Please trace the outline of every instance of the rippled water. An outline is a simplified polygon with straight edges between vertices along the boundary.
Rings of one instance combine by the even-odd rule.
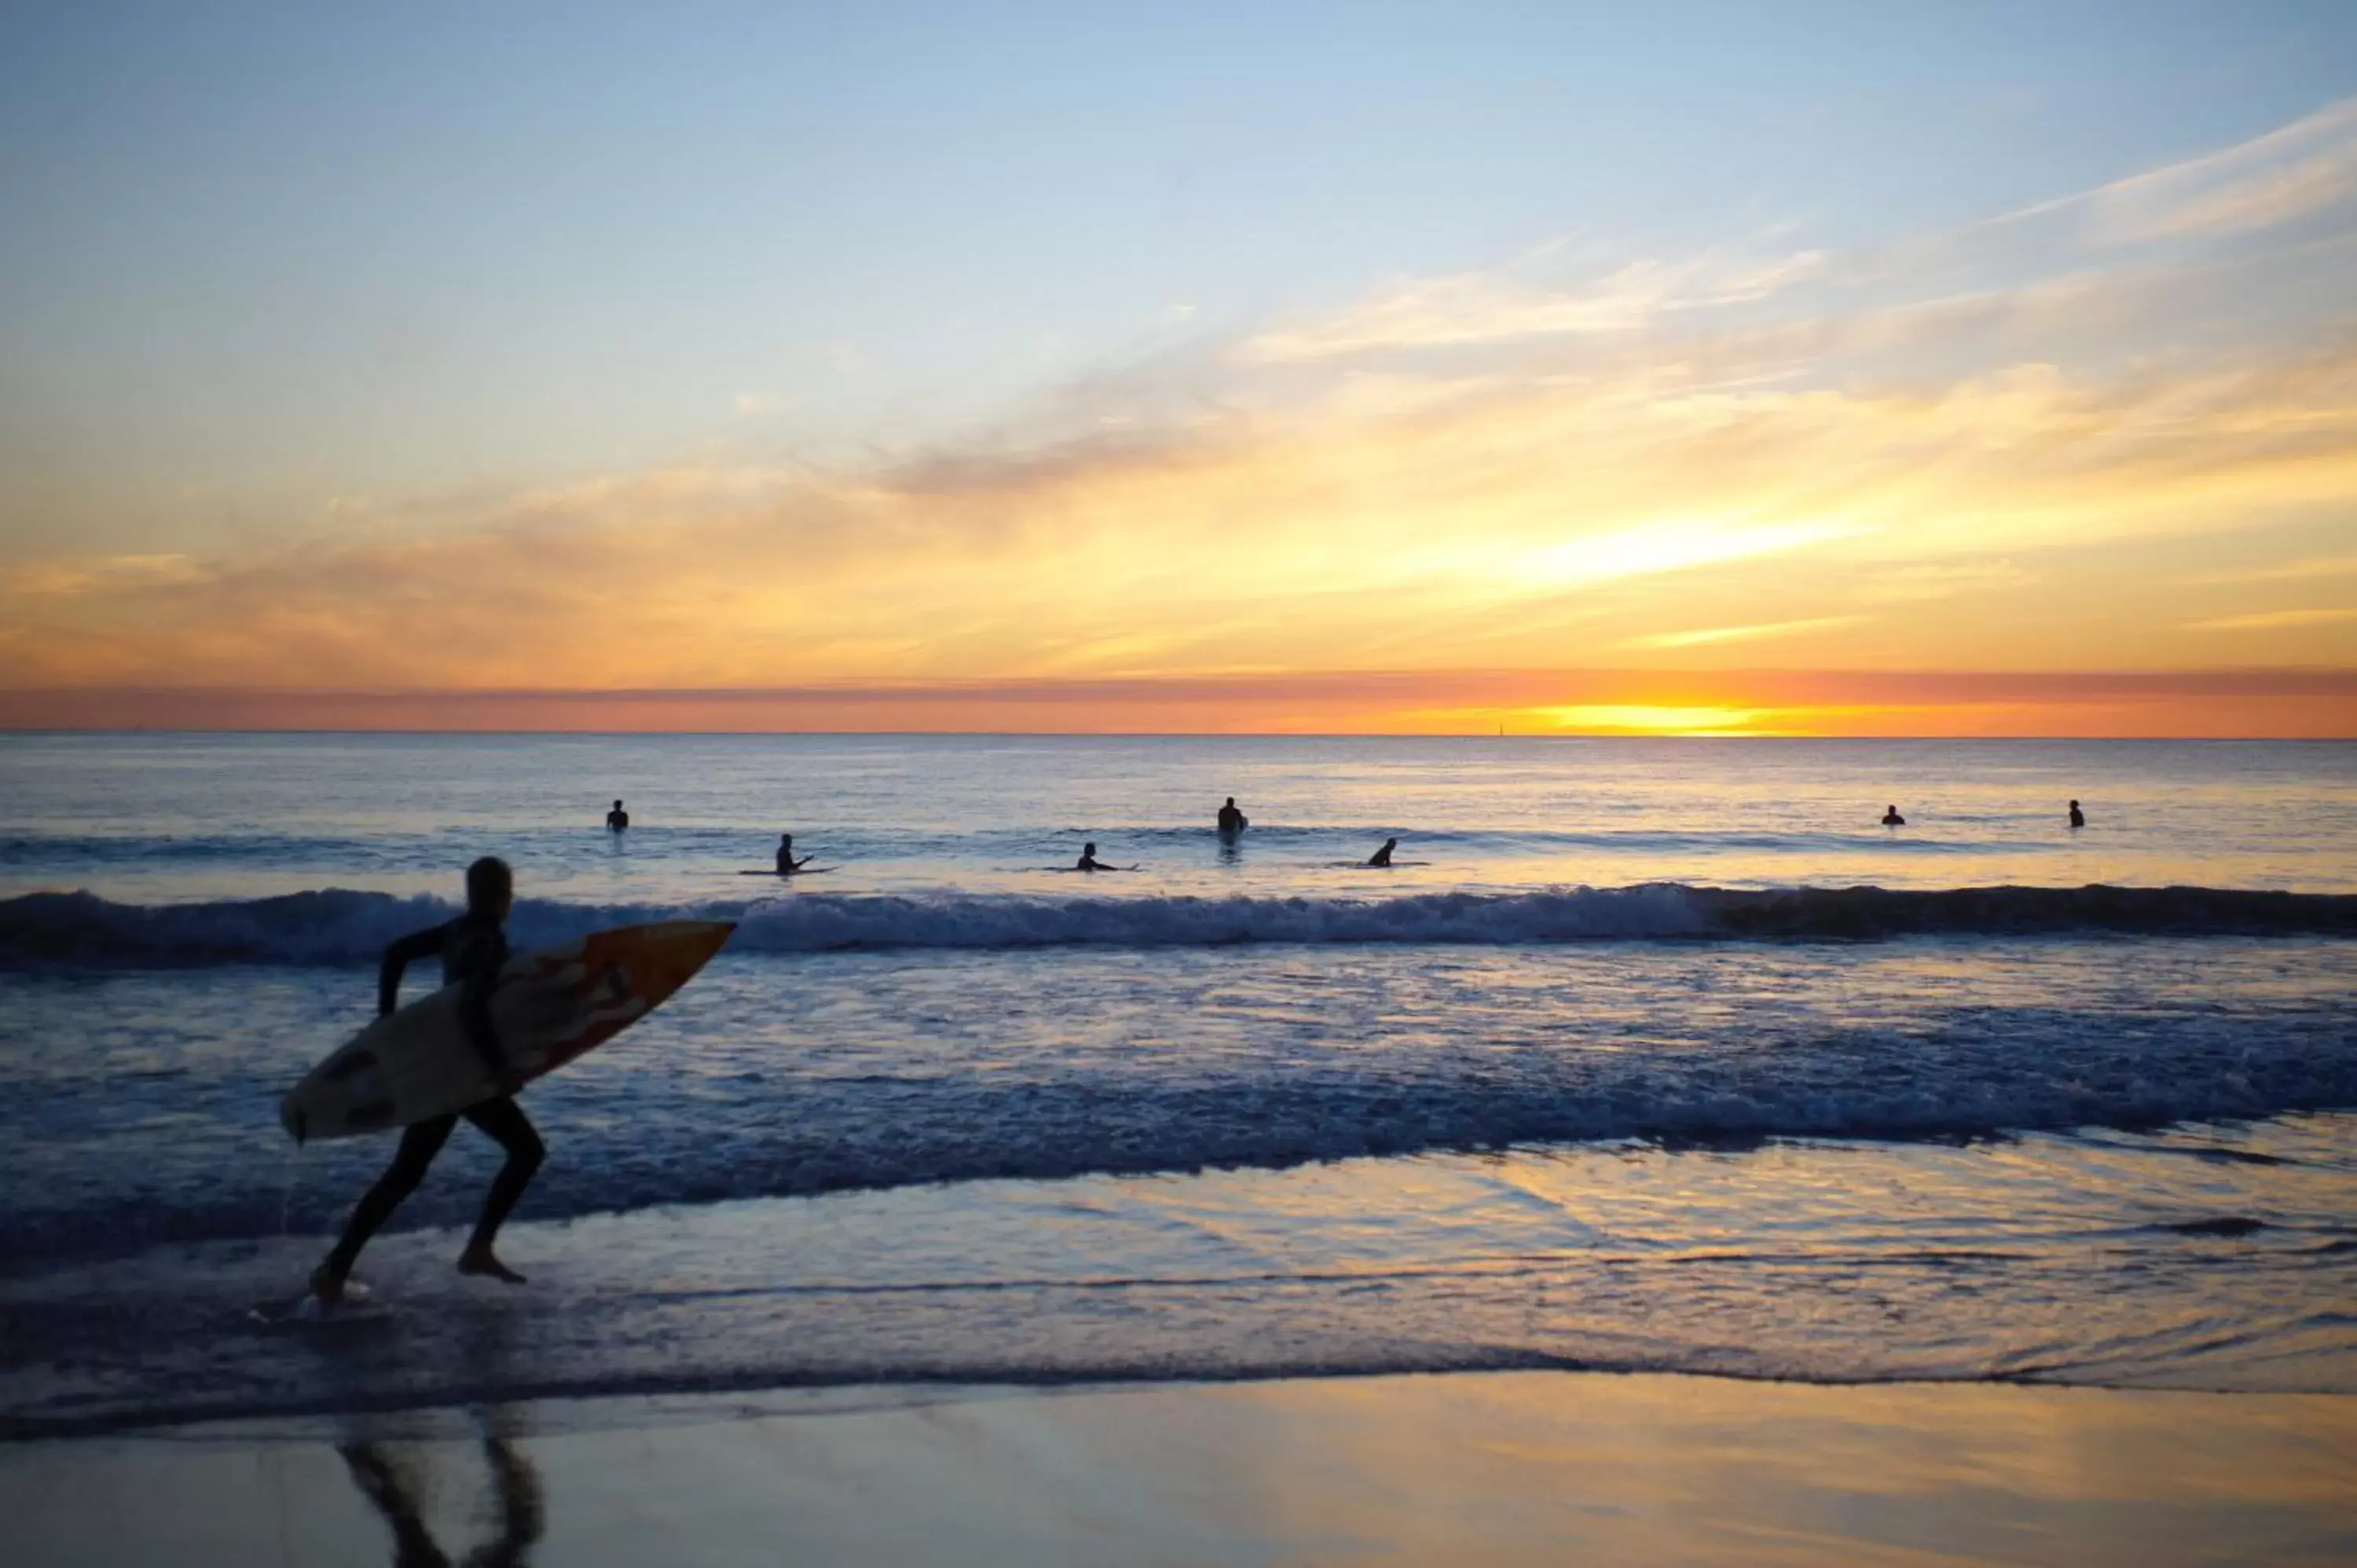
[[[738,868],[768,866],[780,831],[837,869],[813,891],[1070,894],[1069,867],[1086,839],[1138,874],[1087,879],[1095,897],[1343,895],[1678,882],[1738,886],[1870,884],[1892,888],[2110,884],[2357,892],[2357,745],[2343,743],[1820,741],[1078,739],[1026,737],[0,736],[0,893],[85,888],[121,902],[224,899],[337,886],[450,896],[457,865],[493,852],[516,864],[524,894],[584,905],[744,899]],[[1254,821],[1240,844],[1224,846],[1206,829],[1232,794]],[[1355,865],[1394,834],[1406,865],[1380,875]],[[634,826],[618,842],[598,825],[613,797],[628,799]],[[1877,825],[1889,803],[1909,818],[1903,831]],[[2090,821],[2072,833],[2064,809],[2076,797]]]
[[[2356,746],[2126,744],[1354,742],[13,736],[0,746],[0,1408],[27,1429],[536,1392],[946,1378],[1017,1380],[1573,1363],[1842,1380],[1936,1376],[2357,1391],[2357,1183]],[[553,1150],[508,1242],[535,1284],[506,1293],[444,1268],[495,1155],[465,1132],[363,1266],[390,1305],[339,1326],[257,1326],[248,1309],[287,1297],[387,1147],[372,1139],[291,1150],[275,1125],[276,1094],[369,1015],[376,948],[447,913],[457,865],[485,851],[518,864],[520,944],[685,911],[739,918],[732,948],[661,1012],[525,1096]],[[839,871],[782,888],[740,877],[782,827]],[[1049,870],[1087,838],[1138,872],[1092,878]],[[1343,864],[1394,832],[1414,865],[1383,874]],[[1207,831],[1231,792],[1255,820],[1235,846]],[[618,792],[639,822],[618,843],[597,822]]]

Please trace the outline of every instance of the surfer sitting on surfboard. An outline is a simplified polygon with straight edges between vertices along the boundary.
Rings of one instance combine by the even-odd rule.
[[[1366,863],[1370,867],[1390,867],[1393,863],[1393,855],[1398,843],[1397,837],[1389,837]]]
[[[780,845],[776,853],[775,863],[776,874],[780,875],[791,875],[809,864],[815,856],[806,856],[797,860],[792,854],[792,838],[791,833],[781,833]]]
[[[457,1264],[458,1271],[522,1284],[524,1277],[505,1266],[492,1252],[494,1236],[544,1159],[544,1144],[511,1095],[516,1079],[499,1049],[490,1014],[490,993],[510,951],[502,926],[513,902],[511,871],[503,860],[487,855],[468,865],[466,875],[468,910],[451,921],[400,939],[385,949],[381,968],[378,997],[380,1016],[394,1012],[402,975],[409,962],[439,954],[446,984],[463,985],[459,1011],[466,1035],[505,1091],[462,1112],[434,1117],[407,1126],[389,1169],[358,1202],[339,1240],[310,1279],[318,1298],[330,1304],[342,1298],[345,1279],[364,1245],[419,1183],[461,1116],[498,1142],[509,1156],[490,1189],[480,1218]]]
[[[1117,871],[1124,868],[1104,864],[1096,859],[1096,844],[1092,842],[1084,843],[1084,848],[1073,869],[1083,872]]]

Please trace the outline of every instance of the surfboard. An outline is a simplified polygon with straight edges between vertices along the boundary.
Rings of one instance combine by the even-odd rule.
[[[511,956],[501,971],[489,1003],[494,1034],[511,1069],[525,1082],[544,1076],[618,1034],[677,991],[716,952],[735,928],[732,921],[672,921],[603,930],[565,944]],[[281,1105],[281,1123],[299,1144],[399,1127],[466,1109],[491,1097],[500,1090],[464,1033],[458,1012],[461,987],[447,986],[371,1024],[325,1059],[285,1095]]]
[[[802,875],[823,875],[837,867],[814,867],[802,869],[789,873],[783,873],[773,870],[748,869],[739,870],[737,875],[747,876],[765,876],[783,878]]]

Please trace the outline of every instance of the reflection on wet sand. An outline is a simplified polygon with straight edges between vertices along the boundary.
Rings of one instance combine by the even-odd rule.
[[[393,1541],[393,1568],[451,1568],[454,1559],[442,1550],[426,1525],[419,1500],[427,1492],[422,1477],[412,1477],[382,1444],[363,1441],[339,1444],[337,1450],[359,1491],[390,1529]],[[468,1568],[516,1568],[529,1561],[530,1550],[544,1534],[544,1513],[539,1475],[506,1436],[494,1434],[483,1438],[482,1453],[490,1481],[498,1538],[473,1548],[460,1560]]]

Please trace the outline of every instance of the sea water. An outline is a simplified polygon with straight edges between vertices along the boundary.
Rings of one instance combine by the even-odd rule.
[[[2141,1386],[2357,1390],[2357,746],[2341,744],[1486,740],[16,736],[0,740],[0,1403],[14,1431],[578,1393],[1576,1365],[1815,1379],[2016,1378]],[[464,1131],[362,1265],[383,1308],[339,1325],[257,1322],[253,1307],[289,1301],[390,1141],[317,1144],[289,1163],[275,1098],[369,1015],[382,943],[452,913],[464,863],[490,852],[517,868],[519,947],[631,920],[716,915],[741,922],[729,949],[663,1010],[524,1097],[553,1151],[503,1246],[534,1283],[509,1291],[447,1269],[498,1154]],[[785,884],[756,876],[784,831],[829,874]],[[1211,821],[1232,794],[1254,826],[1224,842]],[[1086,841],[1122,873],[1067,870]],[[1362,864],[1391,835],[1398,865]]]

